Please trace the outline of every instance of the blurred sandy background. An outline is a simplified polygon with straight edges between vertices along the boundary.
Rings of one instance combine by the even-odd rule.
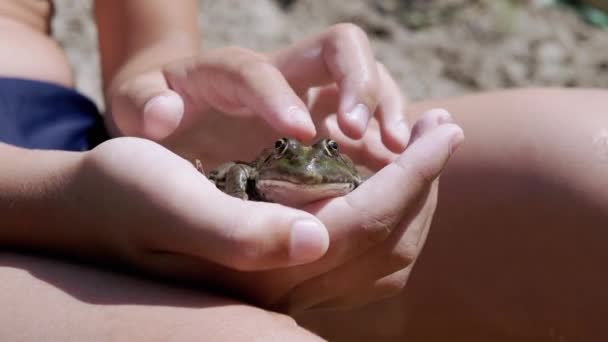
[[[568,7],[554,5],[552,0],[359,0],[354,1],[322,0],[201,0],[200,26],[204,35],[204,47],[209,48],[228,45],[238,45],[262,51],[278,47],[335,23],[347,21],[356,23],[368,32],[378,59],[385,64],[411,99],[436,98],[490,89],[526,86],[608,87],[608,31],[592,27],[583,21],[579,15]],[[53,23],[54,34],[66,48],[76,74],[78,88],[101,105],[96,33],[91,17],[91,0],[56,0],[57,14]]]

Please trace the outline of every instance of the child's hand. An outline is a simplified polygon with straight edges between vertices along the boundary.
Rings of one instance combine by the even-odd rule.
[[[428,113],[415,126],[410,147],[395,160],[348,195],[311,204],[304,209],[310,213],[274,204],[238,200],[219,192],[214,186],[196,172],[192,165],[152,142],[133,138],[116,139],[94,149],[82,171],[75,198],[93,199],[93,210],[83,212],[84,217],[94,217],[100,225],[92,229],[99,233],[98,241],[110,241],[115,254],[122,255],[127,262],[168,277],[193,279],[231,292],[259,304],[293,312],[314,308],[329,308],[359,305],[399,292],[406,283],[412,264],[422,248],[435,207],[437,177],[454,149],[462,142],[462,133],[457,126],[449,124],[450,118],[446,111],[436,110]],[[306,222],[297,230],[293,230],[294,222]]]
[[[68,189],[65,198],[72,199],[71,207],[76,208],[77,216],[72,223],[78,230],[66,236],[84,236],[78,247],[96,257],[117,259],[160,272],[194,273],[211,283],[215,276],[209,267],[221,265],[235,270],[258,270],[296,265],[317,259],[325,253],[328,246],[328,232],[317,218],[304,211],[263,202],[246,202],[222,193],[189,163],[158,144],[140,138],[117,138],[104,143],[87,153]]]
[[[123,134],[141,136],[157,140],[163,139],[178,128],[187,128],[198,122],[210,111],[229,113],[237,116],[260,117],[271,126],[272,132],[256,132],[264,137],[291,136],[305,140],[315,137],[315,124],[324,118],[312,118],[306,102],[308,90],[314,87],[321,92],[332,91],[337,85],[337,101],[335,109],[339,129],[349,138],[361,138],[370,122],[377,122],[384,145],[396,154],[404,150],[409,138],[409,127],[403,116],[405,103],[398,88],[383,66],[375,60],[365,33],[352,24],[340,24],[286,48],[269,54],[262,54],[236,47],[208,51],[199,56],[176,62],[158,69],[132,76],[119,78],[110,89],[110,108],[114,123]],[[255,144],[258,149],[263,145]]]
[[[315,214],[329,229],[330,250],[321,260],[297,267],[272,269],[291,262],[285,260],[264,266],[264,261],[246,265],[223,262],[190,251],[184,252],[169,245],[171,234],[156,243],[152,249],[162,253],[145,253],[137,264],[153,271],[176,277],[188,277],[219,285],[258,303],[295,311],[316,307],[350,306],[371,301],[399,290],[404,286],[412,263],[420,250],[434,211],[436,196],[435,182],[452,149],[462,140],[462,133],[453,125],[435,126],[450,119],[444,112],[432,112],[418,123],[407,151],[400,156],[411,136],[405,118],[405,102],[393,80],[373,58],[365,35],[353,25],[339,25],[286,49],[265,56],[239,48],[217,49],[187,61],[179,61],[159,71],[154,71],[126,80],[112,98],[112,115],[121,132],[161,139],[174,132],[164,143],[190,160],[200,158],[207,170],[222,160],[250,160],[278,136],[287,135],[307,140],[316,134],[333,137],[355,161],[374,170],[383,169],[348,196],[315,203],[305,210]],[[201,211],[200,218],[217,216],[217,205],[236,217],[256,218],[258,214],[242,214],[250,205],[282,210],[287,208],[270,204],[228,201],[205,184],[205,196],[214,200],[196,201],[191,189],[188,202]],[[259,229],[250,236],[254,241],[247,250],[255,250],[255,243],[265,245],[265,238],[275,242],[274,231]],[[221,224],[228,224],[228,231],[233,231],[229,222],[216,220],[212,231],[221,236]],[[187,236],[192,248],[205,241]],[[267,260],[254,251],[252,260]],[[167,188],[165,196],[176,197]],[[206,211],[207,203],[214,210]]]
[[[348,195],[311,204],[304,209],[316,215],[328,228],[331,240],[328,252],[319,260],[308,264],[283,269],[244,273],[219,269],[215,276],[225,278],[230,286],[245,289],[247,297],[258,303],[294,313],[311,308],[325,308],[348,307],[365,304],[398,293],[405,286],[413,264],[422,249],[434,213],[437,196],[437,182],[438,176],[454,150],[463,140],[462,132],[458,126],[452,124],[449,114],[441,109],[428,112],[414,127],[412,142],[406,151]]]
[[[423,248],[436,207],[438,178],[451,155],[464,139],[461,129],[452,123],[451,117],[445,110],[430,110],[418,121],[412,130],[412,140],[407,150],[348,195],[312,205],[305,210],[313,213],[328,227],[330,234],[330,248],[321,260],[291,268],[280,276],[297,280],[297,285],[293,287],[276,303],[282,308],[294,312],[306,309],[349,307],[365,304],[397,294],[405,287],[413,264]]]

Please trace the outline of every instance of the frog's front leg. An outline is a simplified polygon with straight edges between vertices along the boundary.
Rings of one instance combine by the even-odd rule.
[[[200,172],[200,173],[206,177],[207,176],[204,170],[203,164],[202,163],[199,159],[195,159],[195,166],[196,170]]]
[[[232,196],[240,198],[244,200],[249,200],[249,195],[247,192],[247,187],[248,181],[252,174],[253,170],[250,166],[243,164],[234,164],[227,172],[225,176],[224,192]]]

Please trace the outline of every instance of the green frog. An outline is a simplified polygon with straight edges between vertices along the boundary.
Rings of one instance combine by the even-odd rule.
[[[292,206],[298,206],[325,198],[345,195],[361,184],[363,180],[349,157],[344,154],[340,153],[338,144],[332,139],[321,139],[311,146],[304,145],[296,139],[288,138],[281,138],[276,141],[273,148],[264,149],[253,162],[229,162],[221,165],[210,173],[208,177],[219,189],[230,195],[246,200],[250,200],[274,202]],[[197,166],[202,173],[202,166],[197,162]]]

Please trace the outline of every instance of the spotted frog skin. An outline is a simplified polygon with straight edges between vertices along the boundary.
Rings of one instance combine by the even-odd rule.
[[[253,162],[229,162],[221,165],[210,173],[208,177],[219,189],[230,195],[246,200],[250,200],[274,202],[292,206],[297,206],[326,198],[345,195],[361,184],[363,180],[349,157],[339,152],[339,146],[335,141],[328,139],[322,139],[310,146],[305,145],[294,139],[288,138],[281,138],[276,141],[274,148],[264,149]]]

